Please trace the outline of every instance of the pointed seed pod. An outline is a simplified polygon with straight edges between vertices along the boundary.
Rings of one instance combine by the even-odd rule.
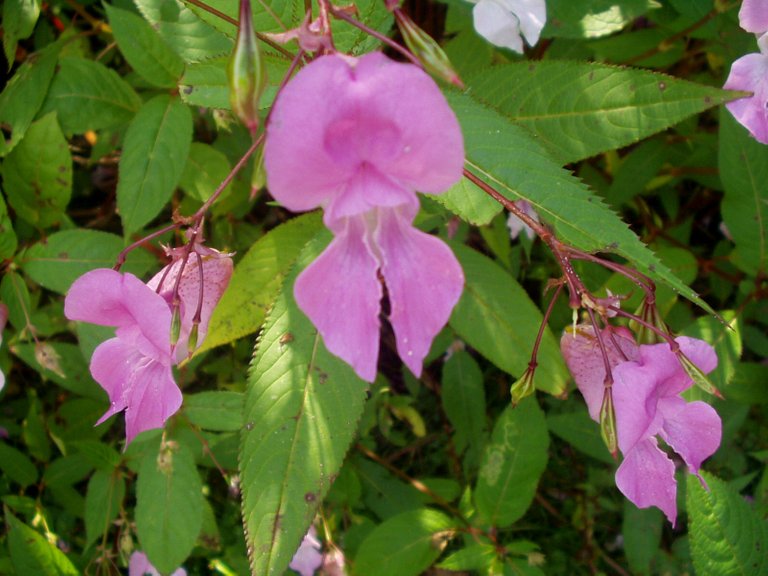
[[[525,372],[512,386],[510,390],[512,398],[512,405],[517,406],[521,400],[535,393],[534,378],[535,370],[530,367],[525,370]]]
[[[171,327],[170,332],[170,339],[171,347],[174,349],[180,337],[181,323],[180,307],[178,303],[174,303],[172,311]]]
[[[188,340],[188,346],[187,351],[188,357],[191,357],[196,349],[199,335],[199,321],[194,321],[191,328]]]
[[[240,13],[239,28],[235,47],[229,61],[227,69],[231,107],[233,111],[254,136],[259,124],[258,105],[259,99],[266,86],[267,80],[266,70],[262,54],[259,48],[257,39],[252,20],[250,0],[240,0]]]
[[[612,456],[616,458],[618,448],[618,444],[616,426],[616,419],[612,396],[611,387],[605,389],[603,400],[600,411],[600,426],[601,436]]]
[[[703,372],[688,358],[682,352],[678,351],[677,355],[678,359],[686,373],[693,381],[696,386],[708,394],[710,394],[722,399],[724,398],[720,392]]]

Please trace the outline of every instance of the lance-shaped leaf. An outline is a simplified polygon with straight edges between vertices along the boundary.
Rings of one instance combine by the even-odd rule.
[[[524,129],[516,125],[508,118],[487,108],[466,95],[448,94],[447,98],[459,118],[464,136],[468,169],[511,200],[526,199],[545,223],[551,226],[561,240],[587,252],[607,252],[617,254],[627,259],[640,271],[658,282],[663,283],[713,314],[712,309],[689,287],[673,274],[638,238],[623,221],[580,181],[558,166],[541,144]]]
[[[240,453],[242,509],[252,574],[282,576],[314,517],[318,506],[328,490],[354,437],[366,395],[366,385],[346,363],[328,353],[314,327],[298,308],[293,297],[293,286],[297,272],[317,256],[328,240],[329,234],[324,233],[319,241],[309,245],[300,259],[297,268],[288,278],[270,313],[258,342],[248,378]]]
[[[159,95],[146,102],[131,123],[127,131],[119,164],[119,177],[117,191],[117,204],[123,223],[124,230],[127,235],[140,229],[158,215],[170,198],[180,178],[186,163],[191,143],[193,123],[190,110],[177,98],[166,95]]]
[[[8,64],[8,68],[10,69],[15,59],[17,44],[18,41],[29,37],[32,33],[37,22],[40,12],[40,0],[17,0],[10,2],[5,2],[3,6],[3,13],[2,17],[4,33],[3,38],[3,46]]]
[[[50,542],[41,534],[20,521],[11,512],[6,512],[5,517],[9,531],[7,538],[11,561],[16,574],[23,575],[48,576],[78,576],[80,573],[63,552]]]
[[[471,96],[511,120],[527,128],[544,143],[562,164],[572,162],[627,145],[674,125],[685,118],[738,97],[737,93],[697,84],[647,70],[623,68],[601,64],[553,61],[523,62],[490,68],[467,80]]]

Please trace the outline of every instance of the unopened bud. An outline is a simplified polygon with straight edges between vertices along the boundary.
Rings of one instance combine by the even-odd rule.
[[[616,420],[611,388],[607,387],[604,392],[603,400],[600,411],[600,426],[601,436],[610,453],[615,459],[618,449],[618,444],[616,426]]]
[[[535,367],[529,366],[524,373],[512,386],[510,390],[512,398],[512,405],[516,406],[525,398],[535,393],[534,381]]]
[[[654,344],[663,343],[667,341],[662,335],[662,333],[668,333],[668,328],[661,316],[655,304],[649,302],[645,299],[635,314],[645,323],[641,323],[634,321],[630,321],[630,328],[637,334],[637,343],[650,345]]]
[[[677,354],[678,359],[686,373],[692,380],[697,387],[707,393],[715,396],[718,398],[723,399],[722,395],[701,369],[700,369],[688,358],[680,350]]]
[[[394,12],[398,26],[407,46],[429,73],[459,87],[464,88],[463,83],[454,69],[445,53],[435,40],[419,27],[400,9],[396,9]]]
[[[178,304],[174,304],[173,308],[170,332],[170,342],[172,347],[175,347],[178,341],[180,336],[181,326],[181,319],[180,308]]]
[[[190,332],[188,340],[188,355],[190,358],[197,347],[199,333],[199,320],[193,322]]]
[[[250,0],[240,0],[240,13],[239,28],[235,47],[229,61],[227,69],[231,107],[233,111],[254,136],[259,124],[258,103],[267,81],[266,70],[253,25],[252,21]]]

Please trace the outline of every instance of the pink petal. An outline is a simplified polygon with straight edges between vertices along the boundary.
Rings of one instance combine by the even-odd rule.
[[[144,576],[148,575],[153,576],[161,576],[157,570],[150,562],[147,556],[142,552],[137,551],[132,553],[129,563],[129,576]],[[179,568],[169,576],[187,576],[186,570]]]
[[[720,445],[722,433],[722,424],[719,416],[714,408],[704,402],[698,401],[688,403],[678,397],[679,402],[660,401],[659,410],[664,414],[664,423],[660,435],[683,459],[692,473],[697,474],[702,462],[713,454]]]
[[[640,350],[640,364],[650,368],[658,385],[655,392],[656,397],[670,397],[678,395],[692,386],[693,382],[683,368],[678,358],[666,343],[650,345],[641,345]],[[676,340],[682,352],[697,366],[706,374],[717,366],[717,357],[712,347],[702,340],[679,336]]]
[[[724,86],[725,89],[755,92],[753,96],[739,99],[725,104],[727,108],[740,124],[746,127],[755,139],[764,144],[768,144],[768,110],[766,106],[768,102],[768,55],[755,53],[746,55],[738,59],[732,64],[729,76]]]
[[[461,267],[449,247],[438,239],[411,227],[412,217],[406,216],[403,210],[381,209],[379,213],[379,226],[376,233],[376,243],[382,253],[382,271],[388,291],[391,308],[390,319],[396,336],[398,352],[403,361],[417,377],[421,374],[423,360],[429,351],[433,339],[448,321],[453,308],[460,298],[464,284],[464,276]]]
[[[322,545],[316,538],[316,531],[313,525],[310,528],[289,564],[289,568],[297,572],[302,576],[313,576],[323,563],[323,555],[320,550]]]
[[[613,397],[619,448],[626,455],[637,444],[645,442],[647,438],[655,435],[662,426],[662,417],[657,410],[658,396],[657,389],[659,385],[654,365],[645,365],[635,362],[625,362],[614,367]]]
[[[580,391],[584,397],[588,407],[590,415],[595,421],[599,421],[599,415],[604,393],[604,385],[606,372],[603,357],[593,327],[589,325],[577,325],[575,334],[571,329],[566,330],[561,339],[561,351],[568,367]],[[639,348],[631,334],[626,328],[612,328],[611,331],[604,330],[602,334],[610,366],[614,367],[628,359],[633,360],[637,357]]]
[[[382,291],[377,275],[378,263],[370,251],[363,218],[348,218],[345,230],[341,230],[324,252],[298,276],[293,290],[298,305],[318,329],[328,350],[350,364],[362,379],[372,382],[376,377],[379,342],[379,314]]]
[[[650,506],[655,506],[662,510],[673,526],[676,520],[676,492],[675,465],[658,446],[653,438],[638,443],[624,458],[616,473],[615,478],[617,486],[622,493],[639,508],[646,508]]]
[[[740,26],[745,30],[760,35],[768,31],[768,3],[764,0],[743,0],[739,13],[739,18]]]
[[[125,409],[128,400],[127,387],[131,380],[136,366],[145,358],[136,348],[129,345],[119,338],[114,338],[105,341],[95,349],[91,359],[90,370],[95,381],[100,384],[107,393],[110,400],[110,409],[98,420],[97,425],[113,415]]]

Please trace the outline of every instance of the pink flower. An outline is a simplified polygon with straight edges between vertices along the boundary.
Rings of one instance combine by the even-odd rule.
[[[393,62],[378,52],[356,59],[333,54],[314,60],[287,85],[273,108],[265,146],[265,163],[269,188],[274,197],[292,211],[304,211],[323,206],[325,223],[336,236],[327,249],[297,278],[294,292],[298,304],[318,329],[330,351],[350,364],[360,377],[371,382],[375,378],[379,345],[379,317],[383,292],[379,274],[386,285],[391,311],[389,319],[396,335],[398,352],[406,365],[418,376],[434,336],[444,326],[463,289],[463,272],[449,248],[439,240],[412,227],[419,205],[415,190],[440,194],[462,177],[463,143],[457,120],[434,82],[423,71],[412,65]]]
[[[172,366],[185,358],[200,295],[200,277],[194,252],[185,267],[179,287],[181,328],[177,344],[172,347],[171,336],[172,310],[170,300],[180,264],[177,260],[165,268],[146,285],[130,273],[123,274],[110,269],[96,269],[85,274],[74,282],[65,299],[65,314],[69,319],[116,327],[116,336],[100,344],[93,353],[90,366],[92,377],[107,391],[111,406],[96,424],[124,410],[126,421],[126,446],[138,434],[145,430],[163,427],[166,420],[181,407],[182,395],[174,380]],[[225,289],[232,271],[231,259],[221,256],[203,259],[203,294],[198,342],[202,341],[213,309]],[[163,277],[160,293],[155,290]]]
[[[317,536],[314,526],[310,526],[309,530],[305,536],[290,563],[288,567],[303,576],[313,576],[315,572],[323,563],[323,555],[320,550],[322,546]]]
[[[137,551],[132,553],[129,563],[129,576],[162,576],[151,563],[145,553]],[[178,568],[169,576],[187,576],[186,570],[182,568]]]
[[[745,30],[754,34],[761,35],[768,31],[768,3],[764,0],[743,0],[739,13],[739,18],[740,26]]]
[[[753,91],[753,95],[727,103],[726,107],[739,123],[746,127],[755,139],[764,144],[768,144],[768,32],[757,41],[761,52],[748,54],[738,59],[733,63],[724,88],[731,90]]]
[[[674,526],[676,519],[676,493],[675,464],[658,445],[659,437],[683,459],[690,473],[697,474],[702,462],[716,451],[721,441],[721,421],[714,409],[703,401],[687,402],[679,395],[692,386],[693,382],[667,344],[636,345],[625,329],[618,329],[612,338],[609,330],[603,331],[603,340],[606,346],[614,380],[612,391],[619,448],[624,457],[616,473],[617,488],[639,508],[658,506]],[[604,390],[605,368],[593,329],[579,326],[575,335],[566,333],[560,342],[567,364],[584,396],[593,419],[598,420]],[[717,360],[714,350],[708,343],[692,338],[680,337],[676,340],[685,355],[706,374],[715,368]]]

